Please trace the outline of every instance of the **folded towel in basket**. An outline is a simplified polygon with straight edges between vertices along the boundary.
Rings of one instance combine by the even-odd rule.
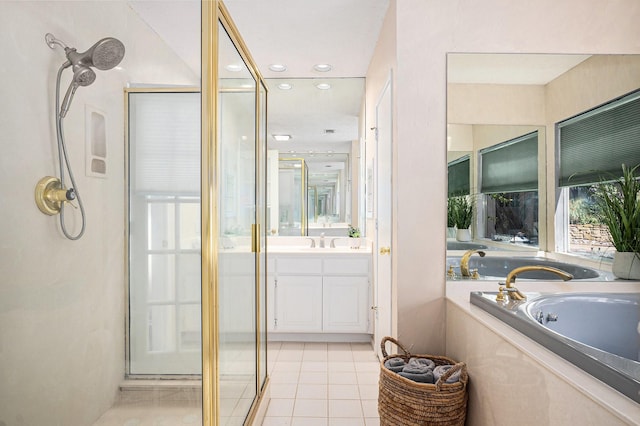
[[[404,371],[398,372],[399,375],[408,379],[421,383],[434,383],[434,377],[432,369],[427,369],[425,373],[411,373]]]
[[[433,360],[426,358],[417,358],[413,357],[415,358],[410,358],[408,364],[410,366],[424,366],[428,368],[433,370],[435,367],[435,363]]]
[[[435,383],[436,382],[440,379],[440,377],[446,373],[446,372],[454,366],[451,365],[441,365],[436,367],[433,371],[434,379]],[[446,381],[446,383],[454,383],[459,381],[460,373],[460,371],[457,371],[451,375]]]
[[[405,366],[406,366],[406,363],[403,358],[397,357],[393,358],[390,358],[384,362],[384,366],[388,369],[396,373],[402,371]]]

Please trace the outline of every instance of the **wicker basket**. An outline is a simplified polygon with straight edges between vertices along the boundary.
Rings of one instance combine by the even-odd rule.
[[[467,401],[467,388],[468,378],[466,364],[462,362],[458,363],[450,358],[438,356],[410,354],[398,341],[390,337],[384,337],[381,343],[381,347],[384,358],[381,363],[379,385],[378,408],[381,426],[461,425],[465,424]],[[407,363],[410,357],[432,359],[436,365],[454,365],[435,384],[419,383],[403,377],[385,367],[384,362],[393,357],[403,358]],[[386,341],[395,343],[405,354],[388,355],[385,348]],[[446,383],[447,379],[457,371],[461,371],[459,381],[454,383]]]

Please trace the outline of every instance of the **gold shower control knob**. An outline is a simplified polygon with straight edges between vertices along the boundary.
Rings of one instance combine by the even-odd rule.
[[[390,247],[381,247],[379,251],[380,255],[385,255],[390,254],[391,250]]]
[[[38,182],[35,188],[35,202],[42,213],[49,215],[54,215],[60,212],[62,202],[67,201],[67,191],[63,188],[59,179],[51,176],[46,176]]]

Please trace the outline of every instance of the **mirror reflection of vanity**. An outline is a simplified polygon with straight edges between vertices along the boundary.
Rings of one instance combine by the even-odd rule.
[[[347,236],[349,224],[364,223],[358,216],[361,198],[357,184],[358,180],[360,151],[359,122],[364,94],[364,78],[314,78],[310,79],[269,79],[268,158],[268,221],[271,236],[310,235]],[[298,172],[292,170],[291,161],[294,157],[299,163]],[[300,168],[306,172],[300,174]]]
[[[473,200],[475,210],[472,225],[473,244],[483,244],[490,250],[505,250],[559,252],[568,238],[557,224],[569,219],[559,217],[555,206],[562,202],[561,192],[556,187],[556,157],[555,124],[638,89],[639,59],[636,55],[487,54],[453,53],[448,55],[447,94],[447,158],[449,173],[468,155],[468,197]],[[461,250],[463,246],[448,233],[448,250]],[[496,184],[486,183],[492,176]]]

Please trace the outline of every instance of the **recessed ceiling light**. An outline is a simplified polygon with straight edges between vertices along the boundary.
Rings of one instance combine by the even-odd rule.
[[[317,64],[313,66],[313,68],[314,70],[320,72],[327,72],[331,70],[332,70],[332,66],[329,64]]]
[[[291,137],[290,135],[275,135],[274,133],[273,138],[277,141],[288,141],[292,138]]]
[[[289,90],[293,88],[293,85],[289,83],[279,83],[277,87],[282,90]]]
[[[270,70],[276,72],[281,72],[286,71],[287,68],[286,65],[282,64],[273,64],[269,65],[269,67]]]
[[[329,154],[331,154],[335,151],[331,150],[328,150],[327,153]]]
[[[289,153],[294,154],[297,152],[294,150],[290,150]]]
[[[242,70],[243,68],[244,67],[240,64],[229,64],[224,67],[229,71],[234,72],[238,72]]]
[[[317,88],[321,90],[327,90],[331,88],[331,85],[327,83],[320,83],[316,85]]]

